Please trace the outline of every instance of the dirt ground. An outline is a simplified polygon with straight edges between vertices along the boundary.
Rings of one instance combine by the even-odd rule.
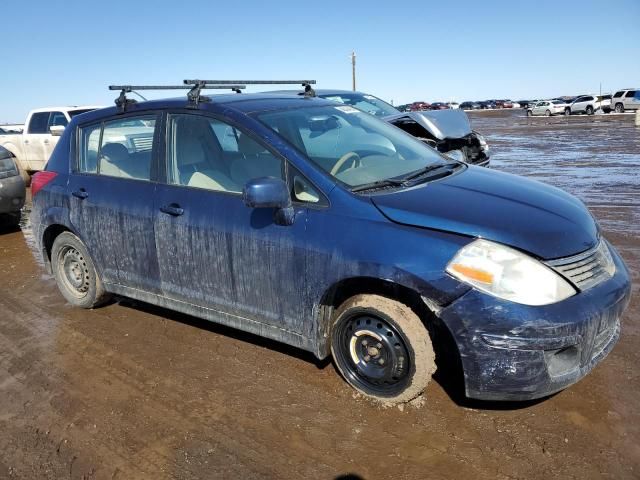
[[[640,478],[640,296],[638,292],[640,269],[640,180],[640,132],[630,115],[528,119],[515,111],[471,115],[474,128],[486,134],[493,149],[492,168],[523,174],[566,188],[586,201],[608,236],[624,257],[635,281],[631,305],[624,318],[622,339],[607,359],[578,384],[543,401],[514,404],[466,402],[452,395],[436,380],[428,386],[425,405],[383,409],[355,396],[329,362],[319,363],[306,353],[162,309],[124,300],[93,311],[75,310],[65,303],[52,280],[46,276],[31,256],[29,231],[0,230],[0,478],[51,479],[217,478],[408,479]]]

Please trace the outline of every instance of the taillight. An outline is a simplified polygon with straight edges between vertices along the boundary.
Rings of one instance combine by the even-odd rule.
[[[57,177],[58,174],[56,172],[48,171],[41,171],[34,174],[31,181],[31,193],[33,197],[45,186]]]

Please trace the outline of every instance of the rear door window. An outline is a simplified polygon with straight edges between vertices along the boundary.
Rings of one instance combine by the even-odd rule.
[[[28,131],[29,134],[44,134],[48,133],[48,125],[50,114],[52,112],[39,112],[34,114],[33,113],[29,122]]]
[[[80,136],[80,152],[78,166],[78,171],[85,173],[94,173],[107,176],[139,180],[150,180],[155,130],[157,121],[156,116],[127,117],[81,128]]]
[[[633,98],[636,93],[637,92],[633,90],[630,90],[625,94],[625,98]]]

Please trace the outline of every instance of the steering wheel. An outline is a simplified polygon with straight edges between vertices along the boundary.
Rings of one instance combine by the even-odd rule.
[[[335,176],[342,168],[346,163],[347,161],[352,160],[351,168],[359,167],[361,164],[361,158],[358,153],[354,152],[355,151],[350,151],[345,154],[339,158],[335,165],[331,168],[330,174]]]

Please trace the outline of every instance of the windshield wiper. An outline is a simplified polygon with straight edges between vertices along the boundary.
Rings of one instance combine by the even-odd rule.
[[[390,178],[389,179],[385,179],[361,185],[351,188],[351,192],[358,192],[367,190],[371,190],[385,187],[390,186],[404,186],[405,182],[404,180],[398,180]]]
[[[410,181],[423,176],[427,174],[445,167],[455,168],[456,165],[448,163],[439,164],[429,165],[406,176],[399,179],[405,184]]]
[[[390,186],[395,186],[402,187],[413,186],[417,182],[410,182],[435,171],[445,168],[455,169],[462,164],[449,163],[429,165],[404,177],[396,178],[390,178],[369,183],[361,185],[351,188],[351,191],[357,192],[382,188]]]

